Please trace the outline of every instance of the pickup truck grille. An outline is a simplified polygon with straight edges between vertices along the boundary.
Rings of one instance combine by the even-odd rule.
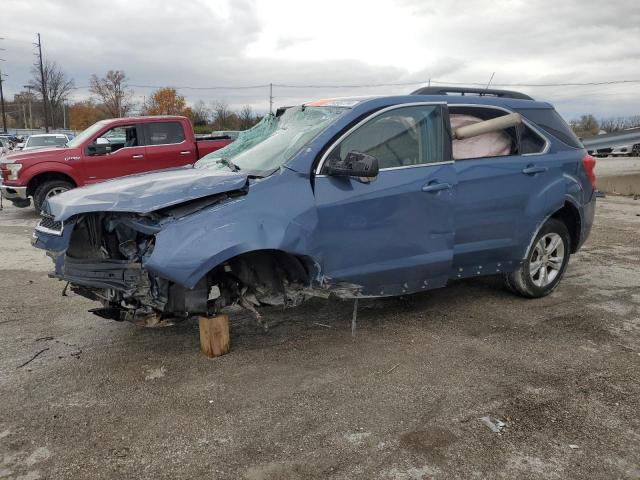
[[[45,233],[56,235],[62,235],[63,229],[63,222],[56,221],[51,217],[47,215],[43,215],[42,219],[36,227],[36,230]]]

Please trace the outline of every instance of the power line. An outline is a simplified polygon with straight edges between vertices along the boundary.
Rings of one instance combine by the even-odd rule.
[[[493,86],[506,87],[553,87],[576,86],[591,86],[610,85],[640,83],[640,79],[633,79],[629,80],[617,80],[597,82],[582,82],[560,83],[494,83]],[[444,85],[462,85],[481,86],[485,86],[485,83],[463,82],[455,82],[433,81],[432,79],[432,83],[436,83]]]
[[[283,84],[275,83],[255,85],[235,86],[221,86],[153,85],[129,84],[128,86],[132,88],[148,88],[152,89],[167,88],[174,88],[178,90],[243,90],[267,88],[272,87],[302,89],[323,89],[374,88],[383,87],[406,86],[418,85],[430,83],[434,84],[458,86],[462,85],[486,87],[486,82],[453,82],[449,81],[428,79],[419,81],[405,82],[376,83],[362,84]],[[491,83],[492,86],[499,87],[558,87],[581,86],[596,86],[629,84],[640,83],[640,79],[625,79],[596,82],[578,82],[556,83]],[[91,88],[88,86],[77,86],[72,89],[78,90]]]
[[[426,84],[429,83],[443,85],[462,85],[487,87],[487,82],[454,82],[430,79],[421,81],[409,82],[386,83],[370,84],[345,84],[341,85],[331,84],[324,85],[314,84],[307,85],[299,84],[272,84],[276,87],[285,88],[366,88],[398,86],[406,86]],[[490,83],[496,87],[552,87],[575,86],[587,86],[610,85],[636,83],[640,83],[640,79],[632,79],[630,80],[617,80],[597,82],[548,83]]]
[[[148,88],[152,89],[169,88],[173,88],[179,90],[243,90],[265,88],[269,87],[270,84],[259,85],[239,86],[205,86],[201,87],[197,86],[186,86],[164,85],[149,85],[131,84],[127,84],[128,87],[135,88]],[[77,86],[72,88],[75,90],[82,89],[89,89],[91,86]]]

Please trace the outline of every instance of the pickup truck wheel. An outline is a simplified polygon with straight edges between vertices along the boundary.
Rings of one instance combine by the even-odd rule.
[[[570,254],[570,236],[567,228],[564,223],[551,217],[542,227],[533,241],[526,258],[518,270],[506,275],[507,286],[516,293],[529,298],[539,298],[547,295],[553,291],[559,283],[566,269]]]
[[[33,196],[34,204],[35,209],[39,212],[41,212],[45,201],[49,198],[74,188],[72,184],[63,180],[49,180],[51,181],[46,181],[39,185],[36,189]]]

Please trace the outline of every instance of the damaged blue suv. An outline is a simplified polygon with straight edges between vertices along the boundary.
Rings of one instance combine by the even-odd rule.
[[[324,100],[279,110],[239,136],[234,143],[201,159],[195,166],[127,177],[73,190],[49,199],[32,241],[55,261],[54,277],[67,282],[73,291],[102,304],[92,312],[103,317],[152,325],[196,315],[210,315],[240,307],[258,314],[263,305],[293,306],[312,296],[350,298],[396,296],[442,287],[454,279],[501,274],[512,291],[533,298],[549,294],[560,282],[571,254],[579,249],[590,232],[595,210],[595,163],[553,107],[514,91],[426,88],[405,96]]]

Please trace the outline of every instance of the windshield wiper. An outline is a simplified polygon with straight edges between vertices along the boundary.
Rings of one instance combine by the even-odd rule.
[[[233,172],[237,172],[241,170],[239,166],[236,165],[228,159],[223,157],[222,157],[218,159],[219,162],[226,166]]]

